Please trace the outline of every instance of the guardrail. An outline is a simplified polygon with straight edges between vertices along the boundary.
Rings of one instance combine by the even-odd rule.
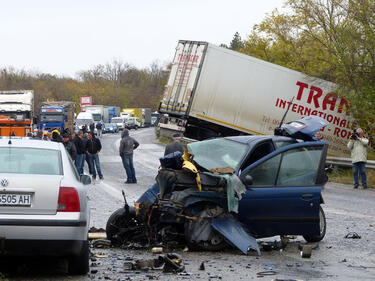
[[[327,157],[326,162],[328,164],[330,164],[343,167],[352,167],[352,163],[350,158],[341,158],[331,157]],[[371,160],[368,160],[366,164],[366,168],[369,169],[375,169],[375,161]]]

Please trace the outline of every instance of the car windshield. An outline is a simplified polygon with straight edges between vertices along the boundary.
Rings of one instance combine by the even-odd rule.
[[[230,168],[236,169],[246,153],[248,149],[248,145],[241,143],[222,138],[217,139],[209,140],[206,141],[196,142],[188,144],[188,151],[194,155],[194,161],[199,165],[204,168],[208,170],[215,168],[232,167]]]
[[[113,124],[109,123],[105,123],[104,126],[107,127],[113,127]]]
[[[40,117],[41,122],[53,122],[57,123],[65,121],[64,120],[64,116],[61,114],[41,114]]]
[[[123,121],[123,119],[121,118],[112,118],[111,122],[114,123],[122,123]]]
[[[58,175],[62,174],[61,160],[60,151],[57,150],[45,149],[27,148],[9,147],[2,147],[0,150],[0,173],[34,174],[54,175]]]
[[[76,122],[76,124],[80,126],[81,125],[87,124],[85,125],[87,125],[91,123],[93,121],[90,119],[77,119]]]

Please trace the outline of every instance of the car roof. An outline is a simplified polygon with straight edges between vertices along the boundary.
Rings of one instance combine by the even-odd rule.
[[[16,147],[37,148],[46,149],[61,150],[62,145],[62,143],[61,143],[49,141],[44,141],[35,139],[25,138],[12,138],[6,137],[8,138],[1,138],[0,141],[0,147]],[[10,140],[11,144],[8,144]]]
[[[288,137],[280,136],[260,135],[247,135],[245,136],[241,136],[225,137],[225,139],[227,139],[241,143],[247,144],[250,145],[256,142],[256,143],[262,141],[271,140],[275,142],[282,141],[289,141],[293,142],[296,140],[295,139]]]

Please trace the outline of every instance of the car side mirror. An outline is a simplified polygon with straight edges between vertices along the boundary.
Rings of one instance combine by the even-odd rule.
[[[91,180],[90,176],[86,175],[81,175],[80,180],[84,185],[86,185],[91,184]]]
[[[246,175],[242,177],[241,178],[242,183],[246,186],[251,186],[253,184],[253,180],[252,176],[247,174],[248,175]]]

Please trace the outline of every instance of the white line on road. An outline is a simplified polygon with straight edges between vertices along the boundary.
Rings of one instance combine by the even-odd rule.
[[[345,216],[347,216],[364,219],[368,220],[373,221],[375,220],[373,216],[362,214],[359,213],[342,210],[331,208],[324,207],[324,211],[328,213]]]
[[[116,188],[108,184],[103,181],[100,181],[95,183],[95,186],[101,186],[106,187],[102,189],[108,193],[108,194],[117,199],[118,199],[122,200],[123,198],[122,192]]]

